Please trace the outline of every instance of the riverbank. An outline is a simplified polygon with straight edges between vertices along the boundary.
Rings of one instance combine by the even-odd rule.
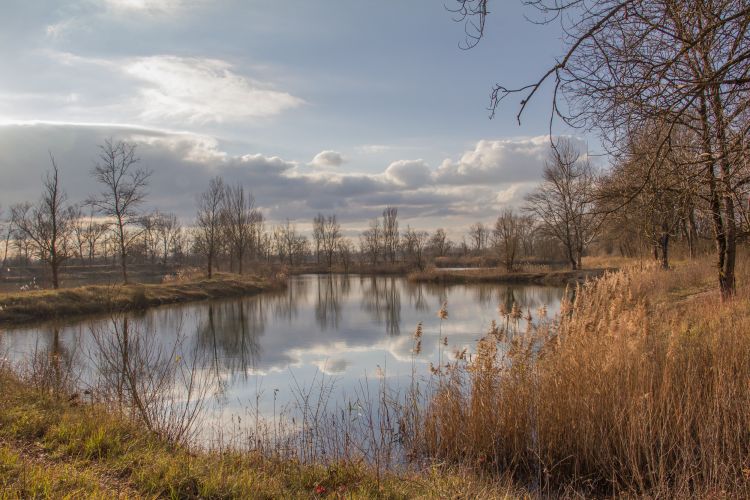
[[[160,305],[250,295],[274,289],[283,288],[286,284],[281,280],[258,276],[225,274],[216,274],[212,279],[204,278],[194,278],[189,280],[155,284],[94,285],[55,290],[41,290],[7,293],[0,293],[0,326],[10,325],[82,315],[140,310]]]
[[[165,442],[132,422],[115,416],[104,408],[79,402],[77,396],[52,397],[22,383],[8,372],[0,370],[0,497],[5,498],[157,498],[416,498],[500,498],[517,495],[507,488],[456,470],[434,467],[425,470],[398,474],[380,472],[362,463],[303,464],[293,459],[276,459],[253,453],[193,450]]]
[[[508,272],[501,268],[493,268],[450,270],[434,268],[423,271],[416,271],[409,274],[408,279],[413,282],[419,282],[449,284],[487,283],[510,284],[529,284],[557,286],[579,283],[601,276],[608,270],[615,270],[610,268],[596,268],[577,270],[560,270],[520,272]]]
[[[744,258],[738,265],[738,290],[734,300],[722,302],[710,260],[679,262],[669,272],[652,265],[632,265],[585,284],[554,320],[543,311],[533,311],[536,327],[507,311],[467,358],[459,353],[440,369],[436,389],[425,400],[411,399],[393,412],[411,464],[409,469],[379,470],[358,455],[340,462],[321,456],[303,464],[289,448],[269,448],[268,453],[194,449],[170,443],[145,430],[134,412],[91,402],[92,395],[40,381],[61,376],[57,354],[36,359],[50,368],[28,364],[12,374],[0,364],[0,490],[10,498],[75,496],[209,498],[421,498],[586,497],[747,498],[750,493],[750,387],[750,268]],[[451,310],[444,320],[448,326],[461,312]],[[331,425],[327,419],[310,425]]]

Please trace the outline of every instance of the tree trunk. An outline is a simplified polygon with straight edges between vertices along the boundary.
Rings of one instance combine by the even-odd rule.
[[[661,254],[661,265],[662,269],[669,269],[668,251],[669,239],[670,237],[668,232],[663,232],[660,238],[659,243]]]
[[[59,264],[55,259],[51,261],[50,265],[52,273],[52,279],[53,289],[58,289],[59,287]]]
[[[124,284],[128,284],[127,268],[127,264],[126,260],[127,254],[125,242],[125,237],[123,224],[122,219],[118,217],[119,242],[120,252],[121,269],[122,273],[123,279]]]
[[[716,163],[711,145],[711,134],[707,108],[704,95],[702,95],[699,109],[702,125],[702,150],[707,162],[706,174],[709,187],[709,201],[713,225],[714,236],[716,248],[718,277],[722,298],[726,299],[734,294],[735,289],[734,274],[734,264],[736,247],[735,234],[733,229],[729,235],[726,227],[730,221],[725,222],[724,217],[730,215],[722,212],[722,205],[718,192],[716,172]],[[723,196],[725,208],[732,208],[731,214],[734,218],[733,205],[729,192]],[[726,198],[729,198],[729,204],[726,203]],[[730,222],[734,227],[734,220]],[[723,160],[728,163],[728,158]]]

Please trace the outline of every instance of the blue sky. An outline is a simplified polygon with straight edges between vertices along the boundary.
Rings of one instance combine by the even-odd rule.
[[[154,170],[149,204],[176,212],[189,222],[195,197],[213,174],[246,184],[270,220],[310,220],[318,211],[335,212],[354,229],[379,213],[387,202],[400,206],[405,222],[425,227],[460,226],[470,220],[490,220],[504,205],[517,205],[538,180],[547,146],[549,94],[545,93],[528,109],[521,126],[516,123],[517,100],[503,104],[494,120],[488,120],[489,92],[494,81],[511,86],[532,82],[561,53],[558,25],[539,26],[524,20],[524,15],[540,17],[516,0],[492,2],[486,38],[472,50],[460,50],[464,28],[446,8],[453,4],[423,0],[379,1],[348,0],[267,2],[230,0],[86,0],[52,1],[4,0],[0,22],[0,172],[6,180],[0,194],[3,206],[35,195],[50,149],[59,161],[71,200],[83,199],[93,187],[89,174],[98,143],[109,136],[138,142],[143,165]]]

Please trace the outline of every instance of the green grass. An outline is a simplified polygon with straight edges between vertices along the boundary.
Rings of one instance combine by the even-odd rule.
[[[4,324],[12,324],[86,314],[103,313],[142,309],[158,305],[226,297],[249,295],[276,288],[283,287],[282,283],[264,277],[220,274],[211,279],[196,279],[188,281],[157,284],[97,285],[55,290],[47,290],[0,294],[0,327]]]
[[[92,405],[72,405],[56,399],[22,383],[7,371],[0,373],[0,498],[112,497],[114,492],[127,492],[126,497],[204,498],[500,498],[512,496],[512,490],[473,475],[437,467],[415,472],[376,474],[372,468],[360,462],[308,465],[293,460],[279,460],[252,453],[227,452],[223,453],[191,450],[161,441],[135,424]]]

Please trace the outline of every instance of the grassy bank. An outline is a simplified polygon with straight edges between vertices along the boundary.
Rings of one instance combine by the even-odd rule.
[[[263,277],[219,274],[210,279],[196,278],[184,281],[155,284],[95,285],[64,289],[5,293],[0,293],[0,326],[86,314],[116,312],[143,309],[158,305],[248,295],[284,286],[283,282]]]
[[[25,385],[8,372],[0,372],[0,498],[60,498],[69,495],[76,498],[155,498],[438,498],[503,498],[512,491],[504,487],[444,468],[437,467],[402,474],[378,473],[363,463],[306,465],[294,460],[279,460],[250,453],[196,451],[169,444],[144,431],[143,426],[115,416],[99,406],[67,403],[68,397],[56,398]]]
[[[397,401],[387,397],[397,434],[386,436],[403,443],[412,468],[386,471],[376,469],[355,453],[342,461],[332,461],[333,454],[318,455],[304,464],[293,451],[282,460],[277,452],[202,451],[172,444],[147,431],[135,412],[116,412],[116,405],[84,404],[68,390],[42,393],[39,387],[52,387],[0,370],[0,491],[10,497],[123,494],[128,497],[221,498],[415,498],[497,498],[505,496],[562,496],[700,498],[750,498],[750,263],[741,258],[736,299],[722,303],[710,261],[678,262],[670,272],[638,261],[576,288],[575,303],[563,302],[561,316],[548,318],[543,308],[535,312],[501,308],[498,321],[467,356],[465,350],[436,368],[431,390]],[[314,422],[338,434],[362,427],[339,427],[326,418]],[[414,357],[419,356],[421,328],[415,339]],[[446,324],[455,316],[449,307]]]
[[[732,302],[722,302],[715,282],[714,269],[707,261],[677,263],[672,271],[638,265],[605,276],[576,290],[575,303],[563,303],[562,316],[553,321],[545,318],[543,310],[534,314],[534,326],[525,321],[526,312],[504,311],[499,325],[481,339],[471,360],[453,360],[445,370],[439,392],[430,401],[415,431],[414,446],[430,459],[502,474],[510,471],[518,484],[534,484],[549,495],[641,496],[673,498],[712,497],[747,498],[750,494],[750,285],[750,270],[745,259],[738,274],[738,295]]]
[[[603,268],[586,269],[574,271],[568,270],[549,270],[545,269],[521,272],[508,272],[501,268],[489,268],[454,270],[447,270],[436,268],[432,268],[424,271],[416,271],[409,274],[408,279],[414,282],[422,282],[448,284],[488,283],[523,284],[554,285],[561,285],[581,283],[590,278],[601,276],[607,270]]]

